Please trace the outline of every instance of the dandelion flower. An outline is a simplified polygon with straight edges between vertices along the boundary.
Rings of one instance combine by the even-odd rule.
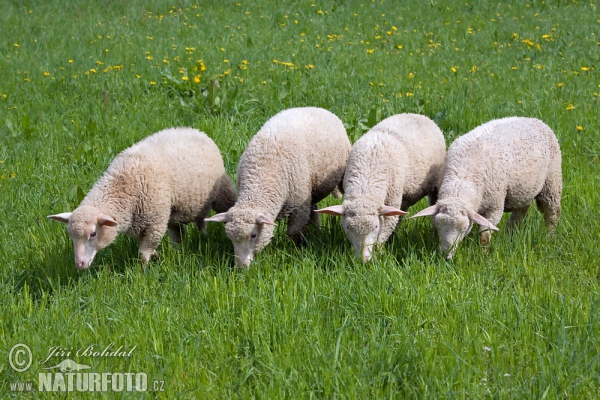
[[[565,109],[568,110],[572,110],[576,107],[574,105],[570,104],[569,103]]]
[[[583,126],[577,126],[577,130],[579,131],[583,131],[584,130]]]
[[[561,82],[556,85],[559,87],[563,87],[563,83]]]

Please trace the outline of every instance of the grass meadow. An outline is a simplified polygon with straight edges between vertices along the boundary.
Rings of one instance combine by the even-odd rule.
[[[148,375],[148,392],[103,392],[101,397],[184,398],[600,398],[600,268],[599,96],[600,15],[596,1],[354,1],[106,1],[6,0],[0,7],[0,260],[0,398],[99,397],[98,393],[50,393],[38,391],[38,374],[66,358],[91,366],[93,372],[142,372]],[[407,112],[427,114],[441,126],[448,142],[490,119],[516,115],[540,118],[555,131],[563,151],[563,211],[556,235],[551,236],[533,206],[519,230],[511,237],[504,231],[507,215],[484,255],[474,234],[466,238],[452,261],[444,260],[428,219],[406,220],[369,265],[358,263],[337,219],[321,216],[322,228],[309,230],[306,247],[296,248],[280,222],[275,238],[247,272],[233,269],[233,248],[220,224],[210,225],[206,236],[191,226],[182,245],[172,249],[166,236],[158,250],[161,258],[142,270],[134,239],[123,236],[96,256],[91,269],[81,272],[74,267],[72,244],[63,225],[47,220],[45,216],[74,209],[118,152],[154,132],[170,126],[192,126],[205,132],[220,146],[231,178],[247,142],[266,120],[284,108],[314,105],[331,110],[342,119],[353,142],[375,123],[392,114]],[[8,364],[11,348],[21,342],[31,349],[33,363],[26,372],[17,372]],[[133,349],[129,357],[77,356],[76,350],[111,346]],[[10,383],[33,382],[33,392],[17,391]],[[66,353],[42,362],[56,345]],[[154,392],[153,380],[163,381],[162,391]],[[322,206],[341,202],[329,196]],[[426,206],[423,200],[410,213]]]

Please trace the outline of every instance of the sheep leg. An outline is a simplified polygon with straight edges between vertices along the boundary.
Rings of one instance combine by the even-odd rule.
[[[381,225],[380,231],[377,242],[380,245],[376,247],[381,249],[381,245],[387,241],[401,221],[401,217],[397,216],[388,216],[386,217],[380,217]],[[391,200],[388,198],[385,203],[387,205],[405,210],[412,205],[405,201],[402,201],[402,199]]]
[[[206,208],[202,209],[194,221],[198,230],[205,234],[206,234],[207,230],[207,225],[205,221],[204,220],[208,215],[210,211],[210,207],[204,207]]]
[[[310,200],[308,203],[301,206],[294,212],[288,217],[287,233],[297,245],[301,245],[304,242],[303,231],[307,224],[310,218],[312,206]]]
[[[512,211],[512,212],[509,219],[507,227],[510,232],[514,232],[519,225],[525,217],[530,205],[526,205],[528,206]]]
[[[492,231],[486,226],[479,226],[480,245],[484,248],[484,251],[487,251],[487,248],[490,244]],[[487,215],[483,215],[488,221],[494,225],[496,225],[500,222],[503,212],[503,207],[498,210],[499,211],[494,211]]]
[[[185,235],[186,231],[185,229],[185,225],[179,223],[175,223],[173,222],[168,224],[168,232],[170,239],[173,244],[180,244],[182,239]]]
[[[317,209],[317,205],[316,204],[312,204],[311,206],[310,219],[314,225],[318,228],[320,228],[320,225],[319,214],[314,211]]]
[[[386,242],[393,233],[400,220],[400,216],[391,216],[387,217],[380,217],[380,222],[382,219],[380,231],[377,242],[381,245]]]
[[[538,208],[544,216],[545,223],[552,232],[555,230],[561,211],[562,177],[560,163],[555,163],[551,170],[541,191],[536,198],[536,204]]]
[[[148,228],[142,234],[139,239],[139,250],[140,256],[144,265],[148,264],[151,257],[158,257],[156,250],[164,234],[167,229],[167,222],[159,227],[155,225]]]

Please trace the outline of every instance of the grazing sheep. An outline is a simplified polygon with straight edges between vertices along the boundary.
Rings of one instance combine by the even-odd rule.
[[[503,212],[512,212],[509,222],[510,229],[516,227],[524,217],[534,198],[548,225],[554,231],[561,209],[562,176],[561,171],[561,154],[558,142],[552,130],[540,120],[520,117],[511,117],[491,121],[458,138],[449,148],[445,163],[440,174],[441,181],[438,203],[416,214],[411,218],[431,215],[435,216],[434,223],[441,240],[441,248],[448,258],[452,257],[458,244],[471,230],[473,223],[480,225],[480,239],[483,246],[489,245],[492,230],[496,230]]]
[[[87,269],[97,252],[112,243],[120,232],[135,237],[139,244],[139,252],[145,265],[152,256],[157,256],[156,250],[167,228],[173,242],[180,242],[180,231],[185,223],[195,221],[199,228],[203,227],[203,221],[212,208],[220,212],[228,210],[236,201],[235,189],[225,171],[220,151],[213,141],[206,134],[190,128],[171,128],[159,132],[141,141],[117,155],[103,176],[98,180],[79,206],[71,213],[52,215],[47,218],[68,224],[67,231],[74,243],[76,268]]]
[[[442,132],[434,122],[425,116],[413,114],[398,114],[381,121],[355,143],[350,154],[344,177],[344,199],[343,204],[325,208],[315,212],[341,216],[343,228],[355,249],[356,256],[366,262],[370,260],[373,245],[385,243],[393,232],[407,209],[425,196],[429,196],[430,204],[434,203],[439,170],[444,161],[445,153],[445,142]]]
[[[316,203],[334,191],[341,183],[351,145],[341,120],[329,111],[320,108],[309,107],[284,110],[268,120],[249,143],[240,160],[238,168],[238,201],[228,212],[215,215],[205,221],[224,222],[227,235],[233,242],[237,265],[242,268],[248,267],[257,252],[266,246],[272,238],[275,226],[274,220],[288,217],[287,233],[297,244],[302,238],[302,230],[310,219],[318,223],[318,215],[314,213]]]

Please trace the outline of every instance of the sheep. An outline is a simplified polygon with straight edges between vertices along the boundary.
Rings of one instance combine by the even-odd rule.
[[[270,243],[274,233],[275,221],[288,217],[287,233],[298,245],[302,240],[302,231],[311,218],[318,226],[318,215],[314,213],[315,205],[341,185],[351,145],[342,121],[329,111],[319,108],[308,107],[287,109],[270,118],[251,140],[241,157],[238,168],[238,201],[229,211],[215,215],[205,221],[225,222],[226,235],[233,241],[236,264],[241,269],[247,268],[258,252]]]
[[[366,263],[371,259],[373,245],[380,246],[388,240],[408,208],[428,195],[430,204],[434,204],[439,170],[444,160],[446,148],[442,132],[432,120],[425,116],[413,114],[399,114],[384,119],[365,134],[353,145],[345,172],[344,187],[345,196],[342,205],[327,207],[315,212],[341,216],[342,225],[355,250],[356,257],[362,257],[362,261]]]
[[[513,231],[524,218],[534,198],[548,226],[554,232],[561,210],[562,177],[561,168],[561,153],[558,141],[552,130],[539,119],[519,117],[508,117],[487,122],[454,141],[448,151],[446,160],[440,174],[441,180],[438,203],[410,217],[434,216],[434,225],[440,237],[442,251],[448,259],[453,257],[458,243],[469,233],[474,222],[479,225],[480,241],[484,249],[489,245],[492,231],[496,231],[503,212],[512,212],[507,227]]]
[[[133,145],[116,156],[102,177],[97,181],[75,211],[47,216],[53,220],[68,224],[67,231],[74,244],[75,260],[76,267],[81,270],[89,267],[96,253],[113,242],[119,233],[125,233],[136,238],[139,245],[139,252],[144,265],[157,255],[156,249],[168,229],[172,242],[178,243],[181,239],[180,232],[184,232],[183,224],[194,221],[201,230],[204,225],[204,219],[213,207],[218,213],[228,210],[236,201],[235,189],[225,170],[220,151],[214,142],[204,133],[192,128],[169,128],[156,133]]]

